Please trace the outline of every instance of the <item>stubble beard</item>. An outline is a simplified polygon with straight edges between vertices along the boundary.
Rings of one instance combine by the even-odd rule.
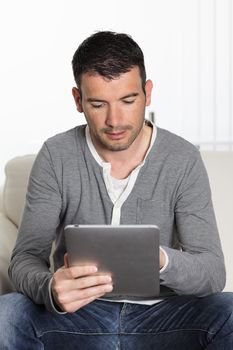
[[[140,133],[143,127],[143,122],[141,126],[141,127],[137,129],[134,129],[133,126],[129,125],[123,127],[109,128],[104,128],[102,129],[95,135],[98,142],[101,146],[110,151],[117,152],[127,150],[133,143],[136,139]],[[108,141],[104,135],[108,133],[118,132],[122,132],[123,131],[128,131],[130,132],[130,136],[128,138],[125,142],[120,140],[118,141]]]

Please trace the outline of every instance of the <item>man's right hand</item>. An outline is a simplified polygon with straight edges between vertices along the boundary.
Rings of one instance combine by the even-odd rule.
[[[61,310],[68,312],[74,312],[89,303],[102,296],[107,292],[111,292],[113,287],[112,288],[112,283],[111,276],[107,275],[96,275],[98,269],[94,266],[75,266],[69,267],[68,262],[67,255],[64,256],[65,265],[54,273],[51,288],[54,300]]]

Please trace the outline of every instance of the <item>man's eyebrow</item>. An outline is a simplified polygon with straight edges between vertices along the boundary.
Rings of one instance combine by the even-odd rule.
[[[107,102],[107,101],[103,99],[95,98],[89,97],[91,98],[87,98],[87,102]],[[122,100],[133,97],[136,97],[140,94],[138,93],[134,92],[136,93],[131,93],[120,98],[120,100]]]
[[[89,98],[88,97],[87,102],[107,102],[105,100],[97,98]]]
[[[140,94],[138,93],[134,92],[136,93],[132,93],[127,95],[120,98],[122,101],[122,99],[126,99],[132,97],[136,97]]]

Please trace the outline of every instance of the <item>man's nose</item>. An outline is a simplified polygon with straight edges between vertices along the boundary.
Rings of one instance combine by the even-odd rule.
[[[108,126],[115,127],[119,125],[120,123],[121,118],[121,114],[119,108],[118,109],[116,105],[112,106],[114,105],[108,107],[108,109],[106,119],[106,123]]]

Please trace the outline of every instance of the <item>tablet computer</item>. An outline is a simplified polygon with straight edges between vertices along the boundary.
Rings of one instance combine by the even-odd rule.
[[[123,299],[127,298],[134,299],[149,299],[158,296],[160,288],[159,277],[159,227],[151,225],[121,225],[117,226],[107,225],[69,225],[65,227],[65,238],[69,264],[70,266],[77,265],[96,265],[98,268],[98,274],[103,273],[107,273],[112,276],[113,284],[113,291],[105,294],[104,298],[108,298]]]

